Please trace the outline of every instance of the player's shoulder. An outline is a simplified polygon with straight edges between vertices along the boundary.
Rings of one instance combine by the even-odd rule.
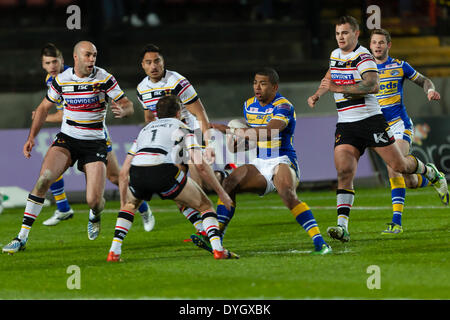
[[[244,101],[244,106],[247,107],[257,102],[257,100],[255,96],[254,96],[250,98],[248,98],[248,99]]]
[[[147,76],[145,77],[138,83],[137,88],[138,92],[142,91],[143,89],[144,91],[148,84],[148,78]]]
[[[281,95],[277,95],[275,99],[272,103],[273,106],[279,109],[283,109],[285,110],[292,111],[294,108],[293,104],[286,98],[285,97]]]
[[[354,51],[354,59],[364,60],[369,59],[375,61],[374,57],[373,56],[369,50],[363,46],[359,45],[358,46]]]
[[[399,58],[392,58],[392,56],[386,65],[386,67],[402,67],[406,62],[406,61],[398,59]]]
[[[336,58],[334,59],[339,58],[340,58],[340,54],[341,52],[339,48],[334,49],[331,53],[330,56],[331,59]]]
[[[102,68],[96,66],[94,71],[94,75],[93,75],[96,79],[101,81],[104,80],[108,79],[112,77],[112,74],[110,73],[106,70]]]
[[[68,68],[63,71],[63,72],[58,74],[54,79],[55,80],[59,83],[71,81],[73,78],[73,68],[71,67]]]
[[[187,79],[184,76],[177,72],[172,70],[168,70],[166,69],[164,77],[168,79],[177,79],[175,80],[183,79]]]

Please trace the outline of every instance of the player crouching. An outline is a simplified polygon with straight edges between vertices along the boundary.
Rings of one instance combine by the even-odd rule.
[[[221,235],[216,213],[210,200],[198,185],[180,169],[183,154],[187,152],[191,160],[195,165],[201,177],[217,194],[223,203],[230,209],[232,205],[232,201],[215,177],[212,170],[203,157],[201,147],[197,142],[194,134],[180,119],[181,102],[177,96],[171,95],[160,99],[156,106],[158,119],[150,123],[141,130],[133,146],[134,157],[131,162],[129,188],[125,201],[119,212],[116,224],[114,236],[107,261],[120,261],[122,243],[133,222],[135,211],[143,200],[149,201],[156,192],[162,199],[172,199],[179,205],[193,208],[201,213],[202,223],[212,247],[215,259],[237,259],[239,256],[223,248],[221,241]]]

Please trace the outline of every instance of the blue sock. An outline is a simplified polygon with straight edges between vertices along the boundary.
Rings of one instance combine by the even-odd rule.
[[[313,241],[316,250],[321,250],[324,244],[326,244],[320,232],[319,228],[315,219],[312,212],[306,203],[302,202],[292,209],[291,212],[295,218],[297,222],[301,225],[311,238]]]
[[[66,212],[70,210],[71,208],[65,193],[64,186],[64,181],[62,176],[56,180],[50,187],[50,189],[54,197],[56,202],[57,208],[60,212]]]
[[[230,212],[225,206],[219,198],[217,208],[217,218],[219,223],[219,227],[222,232],[222,240],[228,225],[234,215],[235,211],[235,207],[231,207],[231,208]]]
[[[147,202],[145,201],[144,200],[138,209],[139,212],[142,213],[146,212],[148,209],[149,208]]]
[[[390,178],[391,190],[391,196],[392,200],[393,212],[392,223],[402,226],[402,215],[404,207],[406,193],[406,189],[405,182],[403,177],[397,177],[393,178]]]

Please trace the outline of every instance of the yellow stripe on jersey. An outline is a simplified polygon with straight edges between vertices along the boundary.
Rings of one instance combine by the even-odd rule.
[[[287,125],[289,121],[289,119],[284,116],[275,116],[270,120],[280,120],[286,123]]]
[[[105,119],[104,118],[103,116],[102,119],[90,120],[78,120],[72,119],[68,117],[66,118],[69,120],[70,120],[80,123],[94,123],[101,122]]]
[[[403,119],[399,118],[390,122],[388,122],[389,126],[391,126],[398,122],[402,120]]]
[[[139,89],[137,89],[140,94],[143,94],[151,91],[158,90],[172,89],[176,87],[176,85],[181,81],[185,79],[183,78],[182,78],[178,80],[173,84],[175,85],[168,87],[170,86],[158,88],[153,88],[142,91],[139,91]]]
[[[124,93],[122,90],[118,95],[113,98],[113,100],[117,100],[118,98],[124,94]]]
[[[409,79],[413,81],[415,80],[419,77],[420,73],[416,71],[416,74],[411,78]]]
[[[283,98],[273,103],[273,106],[278,106],[278,105],[286,103],[292,105],[287,99]]]
[[[249,98],[246,102],[246,106],[250,106],[255,100],[255,97],[251,97],[253,98]]]
[[[378,100],[380,105],[382,106],[387,105],[398,103],[402,102],[401,101],[401,97],[400,95],[396,95],[391,97],[385,98],[383,98]]]
[[[281,145],[281,140],[276,140],[274,141],[258,141],[257,144],[259,148],[267,148],[265,149],[279,148]]]
[[[360,75],[361,74],[368,71],[373,71],[378,72],[378,69],[376,68],[367,68],[365,69],[360,71]]]
[[[266,115],[264,114],[251,114],[247,113],[247,122],[250,124],[259,125],[268,123],[267,122],[267,118],[272,116],[271,115],[271,114]]]
[[[189,101],[193,99],[191,98],[194,98],[197,94],[198,93],[194,93],[193,95],[186,99],[181,102],[184,104]]]
[[[103,80],[99,80],[83,82],[60,82],[58,78],[59,78],[57,75],[55,79],[59,85],[73,85],[88,84],[92,84],[94,85],[98,83],[104,83],[108,81],[112,76],[113,75],[109,75],[108,77]]]
[[[52,102],[56,104],[60,103],[60,100],[56,100],[54,99],[49,95],[47,95],[47,98]]]

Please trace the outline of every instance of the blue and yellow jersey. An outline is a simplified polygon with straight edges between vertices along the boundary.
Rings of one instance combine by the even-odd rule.
[[[403,83],[406,77],[407,78],[413,81],[419,76],[419,73],[406,62],[388,57],[387,61],[381,64],[377,64],[380,80],[380,87],[377,98],[387,122],[391,125],[402,119],[405,123],[410,123],[410,119],[407,114],[406,109],[403,103]]]
[[[258,158],[272,158],[287,155],[291,161],[292,167],[296,170],[298,169],[296,153],[293,144],[294,133],[296,122],[296,116],[294,106],[285,98],[279,93],[277,93],[273,101],[265,106],[261,106],[256,97],[252,97],[245,102],[243,108],[244,116],[249,126],[254,128],[265,126],[273,119],[284,121],[287,126],[279,134],[279,136],[274,138],[269,141],[258,141],[258,145],[257,154]]]
[[[47,74],[45,81],[47,88],[50,88],[51,85],[54,79],[55,78],[50,75],[51,74]],[[60,99],[56,104],[57,111],[58,110],[63,110],[64,104],[62,99]],[[71,67],[67,65],[64,65],[63,67],[63,71]]]

